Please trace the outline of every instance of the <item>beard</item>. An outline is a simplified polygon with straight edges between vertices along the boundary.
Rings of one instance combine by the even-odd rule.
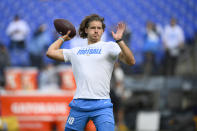
[[[96,43],[96,42],[100,41],[101,37],[102,36],[96,35],[95,35],[91,37],[90,36],[88,40],[92,43]]]

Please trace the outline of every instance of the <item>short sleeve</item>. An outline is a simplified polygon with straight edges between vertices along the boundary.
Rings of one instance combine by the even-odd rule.
[[[70,49],[63,49],[64,62],[65,61],[66,62],[70,61],[71,53],[72,55],[72,50]]]
[[[114,42],[110,42],[109,45],[110,43],[110,51],[112,56],[118,56],[121,51],[121,50],[118,44]]]

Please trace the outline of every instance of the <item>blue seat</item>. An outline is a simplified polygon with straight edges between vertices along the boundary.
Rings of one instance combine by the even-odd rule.
[[[187,37],[191,37],[197,27],[196,17],[197,11],[194,6],[197,5],[197,0],[181,0],[177,1],[169,0],[151,0],[147,1],[127,0],[116,0],[118,1],[110,0],[103,1],[97,0],[77,0],[73,1],[65,0],[50,0],[46,1],[36,0],[31,1],[23,0],[18,0],[17,2],[14,0],[1,0],[0,5],[0,20],[1,18],[0,27],[0,37],[2,41],[6,44],[10,41],[9,40],[5,33],[6,28],[13,17],[17,12],[22,18],[28,22],[31,28],[31,32],[30,37],[35,28],[40,24],[45,23],[49,25],[49,30],[52,31],[54,30],[53,21],[56,18],[64,18],[69,20],[77,27],[78,27],[82,19],[87,15],[91,13],[97,13],[105,18],[105,21],[108,28],[107,29],[109,32],[109,26],[116,24],[119,21],[125,21],[130,27],[132,31],[133,36],[131,45],[134,50],[142,51],[140,48],[143,43],[143,33],[145,29],[145,24],[147,20],[150,20],[158,23],[163,26],[167,24],[171,16],[177,17],[180,23],[184,30]]]

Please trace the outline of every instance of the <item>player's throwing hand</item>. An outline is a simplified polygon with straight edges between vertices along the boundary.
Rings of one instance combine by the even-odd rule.
[[[72,32],[69,30],[66,35],[61,36],[62,39],[63,37],[64,41],[66,41],[71,39],[69,36],[69,34]]]

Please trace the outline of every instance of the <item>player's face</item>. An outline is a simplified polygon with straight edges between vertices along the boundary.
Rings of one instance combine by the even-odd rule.
[[[89,23],[89,27],[87,29],[86,27],[86,32],[88,35],[88,40],[90,43],[94,43],[100,41],[101,37],[103,33],[102,23],[99,21],[93,21]]]

